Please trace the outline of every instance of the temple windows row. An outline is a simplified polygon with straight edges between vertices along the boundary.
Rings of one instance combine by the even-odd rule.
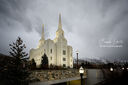
[[[53,51],[52,50],[51,48],[50,51],[51,55]],[[44,51],[45,52],[46,52],[45,48]]]

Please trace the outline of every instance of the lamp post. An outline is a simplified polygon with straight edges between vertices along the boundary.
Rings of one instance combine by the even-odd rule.
[[[128,72],[128,67],[126,68],[127,70]]]
[[[122,70],[124,70],[124,67],[122,67]]]
[[[84,70],[82,66],[81,66],[79,70],[80,75],[81,79],[81,85],[83,85],[83,78]]]
[[[112,73],[114,69],[111,67],[110,70]]]
[[[113,67],[110,67],[110,73],[111,71],[110,75],[111,73],[110,77],[113,78],[114,78],[114,76],[113,71],[114,71]]]
[[[79,51],[77,49],[76,53],[77,57],[77,70],[78,68],[78,55]]]

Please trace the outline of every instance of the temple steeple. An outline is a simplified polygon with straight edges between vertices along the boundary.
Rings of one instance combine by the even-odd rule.
[[[42,26],[42,31],[41,40],[40,38],[39,43],[37,47],[38,48],[42,47],[42,45],[43,45],[45,40],[44,33],[44,23]]]
[[[44,23],[42,26],[42,34],[41,39],[45,39],[44,36]]]
[[[61,18],[61,14],[59,14],[59,20],[58,29],[62,29]]]
[[[61,14],[59,14],[59,21],[58,28],[56,32],[56,37],[61,37],[59,36],[64,37],[64,32],[62,28],[61,18]]]

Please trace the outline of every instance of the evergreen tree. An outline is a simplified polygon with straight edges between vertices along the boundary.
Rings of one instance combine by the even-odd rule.
[[[41,67],[45,69],[49,68],[48,67],[48,58],[46,54],[44,53],[43,57],[42,55]]]
[[[31,62],[31,68],[32,70],[36,69],[36,63],[34,59],[32,59]]]
[[[3,80],[2,85],[28,85],[27,78],[29,74],[27,69],[25,65],[27,60],[26,61],[26,56],[29,55],[25,52],[24,51],[25,47],[26,48],[25,44],[23,44],[23,41],[19,36],[16,41],[16,42],[11,43],[13,44],[9,44],[11,51],[9,52],[12,57],[12,60],[7,62],[8,63],[5,70],[4,69],[3,73],[7,73],[2,75],[3,77],[4,75],[4,80],[3,78],[4,82]]]

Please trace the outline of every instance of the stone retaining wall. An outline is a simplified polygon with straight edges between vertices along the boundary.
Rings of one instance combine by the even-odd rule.
[[[76,69],[68,69],[66,70],[42,70],[32,71],[29,77],[30,82],[43,81],[57,80],[62,79],[75,77],[79,77],[80,75],[78,70]],[[86,71],[84,75],[85,77],[86,75]]]

